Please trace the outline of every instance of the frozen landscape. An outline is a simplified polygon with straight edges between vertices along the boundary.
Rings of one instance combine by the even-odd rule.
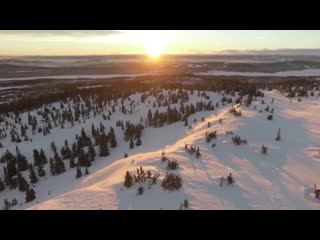
[[[143,61],[138,57],[56,57],[4,58],[0,60],[0,207],[9,210],[52,210],[56,209],[71,210],[105,210],[109,209],[132,210],[142,210],[269,209],[319,209],[320,205],[320,130],[320,90],[320,57],[268,56],[238,56],[232,57],[228,56],[167,56],[160,62]]]
[[[50,130],[47,136],[27,128],[26,135],[33,140],[11,143],[9,127],[6,131],[8,137],[1,140],[0,156],[8,150],[14,154],[17,146],[30,164],[34,162],[33,149],[43,149],[48,159],[55,157],[50,144],[54,141],[57,149],[62,149],[66,139],[71,145],[83,129],[91,137],[92,124],[97,127],[102,123],[106,133],[113,127],[118,147],[110,148],[110,156],[99,157],[99,146],[94,146],[97,155],[89,170],[90,174],[84,175],[85,167],[81,167],[82,177],[76,178],[77,169],[69,167],[70,159],[63,160],[66,169],[61,175],[51,176],[48,163],[44,167],[47,176],[39,177],[33,188],[36,194],[36,200],[25,203],[25,193],[18,190],[11,190],[7,187],[0,194],[0,202],[15,198],[20,203],[12,209],[187,209],[319,209],[320,201],[314,197],[314,184],[319,183],[320,159],[320,129],[318,125],[320,117],[319,90],[313,89],[313,97],[302,97],[302,101],[298,103],[298,98],[288,98],[276,90],[263,91],[265,97],[255,97],[250,106],[240,103],[235,103],[239,96],[237,92],[233,95],[207,91],[185,91],[190,98],[183,105],[203,102],[204,106],[210,102],[215,106],[214,110],[197,111],[187,117],[188,125],[183,121],[174,122],[160,127],[148,126],[147,116],[150,109],[154,116],[156,108],[160,113],[167,111],[168,106],[154,107],[155,103],[162,104],[173,95],[179,95],[178,91],[159,89],[154,97],[149,91],[135,93],[122,100],[119,99],[103,107],[104,111],[94,116],[92,112],[85,116],[83,121],[74,125],[66,121],[62,130],[59,123]],[[142,124],[146,126],[141,136],[142,144],[131,149],[128,142],[124,138],[124,131],[117,125],[117,121],[129,121],[134,124]],[[145,171],[160,174],[156,184],[150,184],[147,180],[135,183],[130,188],[124,187],[124,179],[127,171],[134,173],[142,166]],[[182,188],[174,191],[165,191],[160,183],[169,171],[182,177]],[[38,126],[46,127],[46,121],[36,113],[40,108],[29,113],[37,118]],[[199,147],[201,157],[186,151],[186,145]],[[233,137],[237,135],[247,140],[247,144],[234,145]],[[167,170],[168,160],[177,161],[178,167],[174,170]],[[51,106],[61,110],[68,109],[68,103],[56,103]],[[206,132],[216,131],[216,137],[206,142]],[[21,122],[28,122],[28,112],[21,114]],[[172,109],[182,107],[180,102],[169,104]],[[231,173],[234,179],[234,184],[228,184],[227,177]],[[23,176],[29,180],[29,170],[21,172]],[[232,99],[232,103],[221,101],[224,96]],[[267,153],[262,155],[262,145],[267,147]],[[273,120],[267,120],[272,108]],[[0,122],[0,129],[6,129],[4,122]],[[280,127],[280,141],[275,140]],[[136,194],[142,186],[144,192],[140,195]],[[103,118],[103,114],[109,115],[111,111],[110,119]],[[235,114],[229,110],[233,109],[241,115]],[[186,199],[188,203],[186,208],[183,203]],[[122,112],[123,106],[128,112]],[[8,122],[10,127],[15,122]],[[21,128],[17,123],[17,131]],[[123,157],[126,152],[129,157]]]

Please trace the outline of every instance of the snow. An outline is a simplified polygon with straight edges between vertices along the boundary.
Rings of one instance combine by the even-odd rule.
[[[287,71],[283,71],[274,73],[256,72],[246,72],[226,71],[213,71],[194,73],[197,75],[207,75],[226,76],[244,76],[261,77],[265,76],[280,77],[299,76],[320,76],[320,69],[307,69],[305,70]]]
[[[102,75],[67,75],[47,76],[43,76],[31,77],[5,78],[0,78],[0,81],[8,81],[27,80],[48,79],[97,79],[121,77],[135,77],[140,76],[153,75],[151,74],[104,74]]]
[[[146,128],[143,133],[142,146],[129,149],[128,142],[123,141],[121,128],[115,127],[116,120],[139,122],[141,116],[145,117],[150,107],[154,111],[152,104],[148,104],[149,98],[153,103],[154,97],[148,97],[145,104],[140,103],[133,115],[124,115],[118,111],[112,115],[111,120],[104,121],[100,115],[74,127],[66,126],[64,130],[59,127],[52,130],[50,135],[45,137],[40,134],[32,136],[33,141],[18,144],[21,152],[26,155],[27,159],[32,159],[32,149],[44,148],[48,159],[51,155],[50,142],[54,140],[59,150],[67,139],[70,143],[74,141],[74,135],[84,127],[87,133],[91,133],[91,123],[94,122],[97,128],[100,120],[108,130],[113,125],[119,146],[111,151],[111,155],[103,158],[98,157],[89,170],[90,175],[75,180],[75,169],[70,169],[66,160],[67,172],[59,176],[51,176],[47,168],[46,180],[41,178],[35,187],[37,197],[36,201],[18,206],[17,209],[146,209],[179,209],[180,204],[187,198],[190,203],[190,209],[319,209],[320,201],[313,196],[314,184],[319,182],[320,162],[320,106],[318,97],[303,98],[302,102],[291,101],[276,91],[265,92],[265,105],[256,100],[250,107],[238,106],[243,116],[235,117],[228,112],[230,106],[221,106],[214,111],[200,112],[188,117],[192,128],[185,127],[183,122],[179,122],[159,128]],[[122,186],[126,170],[133,171],[142,165],[145,170],[160,171],[160,181],[166,172],[166,164],[161,162],[161,153],[164,149],[168,158],[177,160],[180,166],[179,170],[174,170],[183,178],[183,187],[178,191],[169,193],[162,189],[159,181],[149,189],[145,186],[145,190],[142,196],[136,196],[139,183],[128,189]],[[5,198],[17,197],[19,202],[24,202],[24,193],[6,190],[0,194],[0,203]],[[224,134],[227,130],[248,140],[248,145],[234,146],[231,141],[232,136]],[[185,143],[199,146],[202,157],[198,159],[185,152]],[[226,177],[231,172],[237,183],[233,186],[218,186],[221,176]],[[275,108],[273,121],[267,121],[268,112],[258,113],[268,105]],[[205,132],[217,130],[218,137],[208,144],[205,140]],[[14,152],[15,144],[1,140],[5,148],[0,149],[0,154],[7,148]],[[214,104],[221,99],[222,94],[207,92]],[[208,101],[198,96],[196,91],[192,96],[189,92],[190,102]],[[263,144],[268,147],[268,155],[262,156],[259,152]],[[274,141],[279,127],[281,130],[281,142]],[[129,97],[136,100],[140,98],[141,92]],[[125,151],[129,154],[129,158],[122,158]],[[211,128],[207,128],[207,121],[211,121]],[[158,111],[165,111],[167,107],[162,107]],[[215,148],[210,147],[214,141],[216,144]],[[125,103],[128,107],[130,101],[126,99]],[[274,97],[274,105],[269,104]],[[193,118],[197,118],[197,123],[193,123]],[[205,116],[205,122],[200,120]],[[219,118],[223,120],[219,125]]]
[[[17,89],[24,88],[28,88],[31,86],[27,86],[23,85],[25,86],[14,86],[4,87],[0,87],[0,90],[4,90]]]

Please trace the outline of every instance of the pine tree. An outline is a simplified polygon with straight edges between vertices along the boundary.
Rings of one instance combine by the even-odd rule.
[[[28,169],[28,163],[24,155],[21,154],[19,149],[17,145],[16,147],[16,151],[17,165],[18,171],[24,171]]]
[[[5,189],[5,185],[2,179],[0,177],[0,192],[1,192]]]
[[[38,176],[40,177],[44,177],[46,174],[46,173],[43,167],[43,164],[40,164],[37,169]]]
[[[99,156],[101,157],[108,156],[109,154],[109,150],[108,146],[106,142],[102,143],[99,145]]]
[[[24,192],[26,191],[29,185],[25,179],[19,171],[17,179],[18,183],[18,187],[19,191]]]
[[[75,162],[75,160],[72,156],[69,163],[69,167],[72,168],[73,168],[77,166]]]
[[[51,150],[54,152],[58,151],[57,150],[56,146],[54,142],[51,142]]]
[[[43,165],[47,164],[48,162],[47,158],[43,149],[41,149],[40,152],[40,158]]]
[[[92,142],[89,146],[88,152],[89,156],[89,160],[92,161],[94,161],[96,156],[96,154],[94,146],[93,147]]]
[[[26,194],[25,201],[28,202],[29,202],[35,199],[36,197],[35,191],[31,188],[28,188],[26,192]]]
[[[29,178],[31,183],[33,184],[38,182],[38,179],[35,172],[33,167],[32,164],[29,164],[29,172],[30,170]]]
[[[141,139],[140,135],[137,135],[136,146],[138,146],[142,145]]]
[[[127,171],[125,177],[124,186],[127,188],[131,187],[133,184],[133,179],[132,174],[129,173],[129,171]]]
[[[65,166],[63,161],[61,157],[59,156],[57,152],[55,152],[54,160],[55,158],[54,167],[54,171],[56,175],[58,175],[64,172],[65,172]]]
[[[55,164],[53,159],[51,157],[50,159],[50,171],[51,175],[54,175],[52,176],[56,175],[55,170]]]
[[[77,169],[76,178],[78,178],[82,177],[82,173],[81,170],[79,166],[77,166]]]
[[[36,149],[33,150],[34,165],[35,166],[39,166],[41,161],[41,158],[38,150]]]
[[[116,148],[117,144],[117,143],[116,139],[114,135],[112,135],[110,142],[110,147],[112,148]]]
[[[279,141],[281,140],[280,132],[280,128],[279,128],[276,139],[274,140]]]
[[[130,146],[129,144],[130,149],[133,149],[134,147],[134,143],[132,137],[130,140]]]
[[[231,172],[227,178],[227,183],[230,185],[234,183],[235,182],[233,178]]]

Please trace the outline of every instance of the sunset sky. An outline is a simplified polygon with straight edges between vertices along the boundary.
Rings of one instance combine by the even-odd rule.
[[[170,54],[206,54],[223,52],[229,50],[235,50],[242,51],[272,49],[320,49],[320,31],[307,31],[255,30],[167,30],[81,30],[23,30],[19,31],[13,30],[0,30],[0,55],[95,55],[118,54],[147,54],[151,55]]]

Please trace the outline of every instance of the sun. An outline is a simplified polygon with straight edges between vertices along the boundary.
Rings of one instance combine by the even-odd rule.
[[[158,41],[154,39],[152,40],[151,40],[146,43],[145,44],[145,50],[148,56],[152,58],[158,58],[163,54],[164,50],[164,44],[160,41]]]

